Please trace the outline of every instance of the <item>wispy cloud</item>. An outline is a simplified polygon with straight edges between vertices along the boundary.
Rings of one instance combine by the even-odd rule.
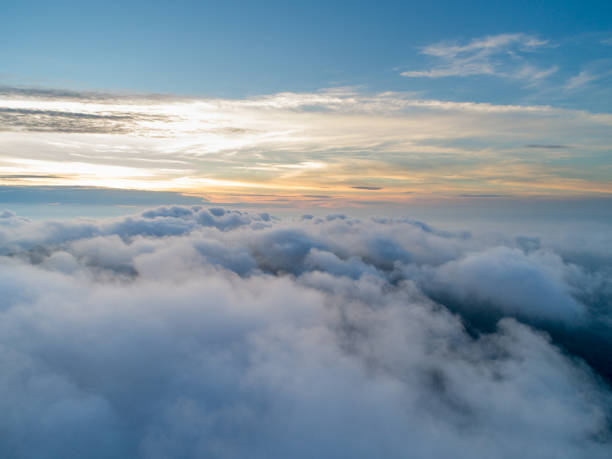
[[[525,145],[526,148],[535,149],[560,149],[567,148],[569,147],[565,145],[553,144],[529,144]]]
[[[417,78],[421,77],[434,78],[457,76],[487,75],[518,79],[536,82],[553,74],[559,69],[555,66],[543,68],[532,65],[525,60],[524,56],[547,44],[547,41],[541,40],[532,35],[520,34],[503,34],[475,39],[464,45],[445,42],[430,45],[421,49],[421,53],[434,60],[434,65],[428,69],[420,70],[409,70],[401,73],[403,77]]]
[[[598,79],[600,77],[594,74],[587,70],[583,70],[578,74],[570,78],[565,85],[564,88],[567,91],[571,91],[579,89],[587,85],[591,82]]]
[[[509,105],[417,99],[413,94],[389,92],[369,95],[349,87],[308,93],[280,93],[240,99],[218,99],[129,96],[64,93],[52,91],[5,90],[0,100],[0,142],[0,184],[100,186],[199,193],[221,202],[251,193],[254,200],[263,194],[315,196],[330,196],[347,201],[357,198],[406,199],[407,193],[426,194],[586,193],[611,192],[611,185],[600,176],[602,168],[608,165],[601,155],[611,140],[612,115],[560,109],[539,105]],[[534,145],[571,145],[580,147],[581,158],[573,158],[571,151],[539,147],[537,157],[530,153]]]
[[[377,191],[382,189],[381,187],[373,186],[352,186],[351,188],[360,190]]]

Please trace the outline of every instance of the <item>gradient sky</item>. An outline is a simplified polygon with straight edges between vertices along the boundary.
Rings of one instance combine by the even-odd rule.
[[[609,2],[417,2],[160,2],[19,2],[3,3],[0,18],[0,185],[70,185],[181,192],[223,202],[301,203],[306,206],[364,205],[379,202],[404,202],[419,197],[609,197],[612,192],[612,8]]]

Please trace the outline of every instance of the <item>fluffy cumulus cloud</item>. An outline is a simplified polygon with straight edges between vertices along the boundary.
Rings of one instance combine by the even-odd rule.
[[[601,250],[564,240],[508,235],[481,237],[466,231],[444,231],[410,219],[356,219],[341,215],[280,220],[269,215],[214,208],[176,206],[153,209],[127,218],[90,221],[32,222],[7,211],[0,214],[0,457],[284,458],[289,457],[610,457],[612,403],[610,358],[611,344],[610,306],[612,258],[604,235]]]

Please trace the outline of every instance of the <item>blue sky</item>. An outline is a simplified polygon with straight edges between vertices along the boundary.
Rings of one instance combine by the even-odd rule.
[[[451,1],[435,2],[180,2],[149,1],[115,2],[4,2],[0,23],[0,80],[3,84],[232,97],[287,91],[311,91],[330,86],[360,86],[372,91],[417,91],[438,99],[504,103],[552,103],[559,106],[610,111],[610,72],[612,68],[612,8],[609,2],[546,1],[534,2]],[[524,34],[543,43],[527,50],[520,41],[500,48],[490,58],[495,64],[516,72],[520,65],[548,72],[539,81],[482,74],[414,78],[402,77],[402,72],[426,70],[448,64],[423,52],[430,45],[441,43],[464,46],[480,38],[504,34]]]

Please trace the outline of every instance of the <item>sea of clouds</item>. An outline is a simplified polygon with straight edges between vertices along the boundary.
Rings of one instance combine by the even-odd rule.
[[[135,458],[380,458],[569,457],[607,458],[612,456],[612,234],[599,234],[585,239],[448,231],[406,218],[357,219],[341,215],[277,219],[270,215],[195,206],[158,207],[123,219],[31,221],[8,211],[0,212],[0,458]]]

